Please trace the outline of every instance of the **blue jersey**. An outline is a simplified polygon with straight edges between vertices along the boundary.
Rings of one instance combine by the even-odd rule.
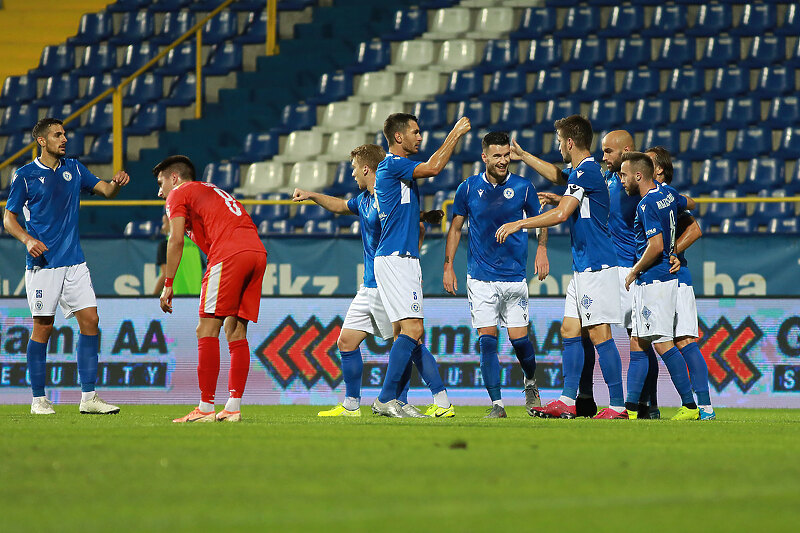
[[[364,191],[356,197],[352,198],[347,201],[347,206],[350,211],[359,216],[360,224],[360,230],[362,238],[364,253],[364,269],[363,286],[371,288],[377,288],[377,284],[374,276],[374,258],[380,237],[381,229],[375,198],[369,191]]]
[[[539,214],[539,203],[535,187],[527,180],[510,173],[502,184],[493,185],[485,178],[485,173],[471,176],[459,185],[454,199],[453,214],[468,217],[468,273],[471,278],[484,281],[524,281],[526,277],[528,238],[527,232],[517,232],[509,236],[505,243],[497,243],[495,236],[497,229],[503,224]]]
[[[13,213],[24,215],[26,231],[34,238],[44,243],[49,249],[36,259],[27,253],[26,262],[27,270],[35,267],[52,268],[75,265],[85,262],[79,239],[79,203],[81,190],[91,192],[100,180],[83,165],[75,159],[61,158],[58,167],[54,170],[42,164],[38,158],[17,170],[12,180],[6,209]]]
[[[599,164],[590,156],[581,161],[576,167],[564,169],[563,173],[568,175],[565,195],[575,197],[580,204],[570,217],[569,222],[573,260],[573,270],[577,272],[596,271],[619,264],[608,229],[609,209],[609,192]]]
[[[642,257],[647,247],[648,239],[661,233],[663,241],[663,250],[657,260],[641,273],[637,279],[637,284],[645,284],[657,281],[667,281],[676,279],[676,275],[670,273],[669,257],[674,252],[677,212],[686,208],[686,201],[684,197],[678,196],[656,184],[641,199],[637,208],[634,225],[636,238],[637,252],[637,260]]]
[[[378,166],[376,172],[375,195],[377,200],[381,229],[380,239],[375,256],[399,255],[404,256],[419,257],[419,231],[420,213],[419,190],[416,182],[413,178],[413,171],[420,163],[389,153]]]
[[[608,187],[610,203],[610,210],[608,224],[609,230],[618,260],[619,266],[632,267],[636,260],[636,244],[633,225],[637,206],[641,198],[637,195],[631,196],[627,194],[618,174],[607,170],[604,177]]]
[[[692,282],[691,274],[688,268],[684,252],[682,252],[677,254],[681,267],[677,274],[677,277],[679,284],[685,284],[691,286]],[[685,198],[673,188],[669,185],[665,184],[661,184],[661,187],[667,192],[671,193],[681,202],[685,204]],[[692,216],[690,212],[684,206],[684,210],[679,210],[677,217],[679,221],[684,218],[687,218]]]

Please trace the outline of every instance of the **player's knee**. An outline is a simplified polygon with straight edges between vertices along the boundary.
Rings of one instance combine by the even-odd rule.
[[[420,340],[424,333],[424,329],[423,325],[421,321],[410,321],[401,325],[401,333],[411,338],[416,340]]]
[[[52,334],[53,328],[53,322],[35,322],[33,331],[32,338],[38,342],[47,342]]]

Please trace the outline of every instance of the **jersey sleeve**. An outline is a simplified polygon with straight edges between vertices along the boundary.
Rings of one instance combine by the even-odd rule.
[[[360,193],[358,196],[351,198],[347,201],[347,207],[353,214],[358,215],[360,214],[359,204],[362,197]]]
[[[564,195],[574,197],[580,203],[583,199],[586,193],[585,189],[582,185],[578,183],[577,173],[571,171],[568,181],[566,190]]]
[[[10,190],[6,206],[7,210],[18,215],[22,212],[22,209],[27,200],[27,185],[23,177],[19,177],[17,173],[15,172],[11,179]]]
[[[185,198],[182,190],[173,190],[169,195],[166,202],[166,211],[168,218],[172,219],[176,217],[182,217],[187,218],[188,214],[188,210],[185,204]]]
[[[688,205],[687,198],[683,195],[677,194],[676,202],[677,208],[679,214],[683,214],[684,212],[688,212]]]
[[[526,197],[525,204],[524,208],[527,216],[532,217],[537,216],[540,212],[540,205],[535,187],[532,183],[528,183],[526,189]]]
[[[455,196],[453,206],[453,214],[466,217],[468,214],[468,207],[467,198],[469,186],[467,181],[463,181],[458,187]]]
[[[94,188],[101,180],[97,177],[86,167],[81,163],[79,161],[75,161],[78,172],[80,176],[81,189],[82,189],[88,192],[92,192]]]
[[[648,239],[663,232],[660,220],[658,210],[654,205],[649,205],[642,201],[637,208],[645,233],[645,238]]]
[[[413,170],[422,162],[412,161],[404,157],[394,157],[389,160],[387,177],[400,180],[404,179],[409,180],[413,179]]]

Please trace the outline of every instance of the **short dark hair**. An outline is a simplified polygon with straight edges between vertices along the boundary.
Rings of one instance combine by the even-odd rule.
[[[482,141],[482,148],[485,153],[488,150],[489,146],[496,145],[501,146],[505,146],[510,145],[510,138],[507,132],[501,131],[495,131],[487,133],[483,138]]]
[[[379,163],[386,157],[386,153],[381,146],[373,144],[364,144],[353,149],[350,154],[351,161],[352,160],[358,159],[359,162],[369,167],[372,171],[376,171]]]
[[[632,151],[622,153],[621,160],[623,163],[627,161],[634,165],[638,171],[640,171],[647,177],[653,180],[654,174],[654,164],[650,157],[644,153]]]
[[[196,175],[195,168],[192,162],[187,156],[181,155],[173,155],[166,158],[156,165],[152,170],[153,175],[157,178],[160,173],[165,171],[169,173],[174,172],[184,179],[188,179],[192,181],[196,181]]]
[[[419,122],[415,115],[407,113],[395,113],[388,116],[384,123],[383,132],[389,146],[395,145],[394,135],[398,132],[404,132],[410,121]]]
[[[573,115],[554,121],[554,129],[559,133],[564,140],[571,138],[575,144],[577,148],[588,150],[590,149],[593,137],[593,132],[591,123],[587,118],[580,115]]]
[[[62,120],[51,117],[47,117],[39,120],[33,128],[32,131],[32,136],[35,140],[41,137],[46,137],[49,128],[54,125],[63,125]]]
[[[650,153],[654,154],[655,164],[659,166],[663,170],[664,180],[665,184],[671,184],[674,171],[670,153],[664,146],[656,146],[647,149],[644,153]]]

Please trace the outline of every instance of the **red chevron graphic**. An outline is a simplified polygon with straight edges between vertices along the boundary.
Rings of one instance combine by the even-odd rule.
[[[319,331],[316,326],[312,324],[292,345],[287,352],[290,359],[305,378],[309,381],[316,377],[317,371],[312,364],[306,357],[304,352],[308,346],[319,336]]]
[[[722,328],[715,330],[701,346],[701,351],[708,366],[709,374],[716,383],[722,382],[728,376],[728,371],[718,364],[713,355],[730,337],[730,332]]]
[[[727,318],[722,316],[713,327],[709,327],[700,319],[699,324],[701,332],[699,341],[701,350],[709,368],[709,380],[718,391],[722,391],[731,381],[735,381],[738,387],[745,393],[759,380],[762,374],[758,368],[747,356],[747,352],[762,338],[763,334],[751,317],[746,317],[736,329],[733,328]]]
[[[275,372],[279,375],[282,380],[286,381],[294,374],[294,370],[284,361],[280,354],[286,344],[295,334],[295,330],[292,324],[285,324],[281,330],[264,346],[258,350],[267,360],[272,366]]]
[[[338,324],[334,324],[332,328],[328,331],[311,351],[312,356],[319,364],[323,371],[327,373],[328,377],[332,380],[336,380],[340,378],[342,373],[340,363],[330,357],[329,352],[332,347],[336,344],[341,328]]]
[[[754,375],[744,360],[740,357],[740,353],[744,353],[744,347],[752,341],[757,335],[748,327],[741,332],[721,354],[722,359],[729,365],[731,369],[741,381],[746,383],[753,379]]]

